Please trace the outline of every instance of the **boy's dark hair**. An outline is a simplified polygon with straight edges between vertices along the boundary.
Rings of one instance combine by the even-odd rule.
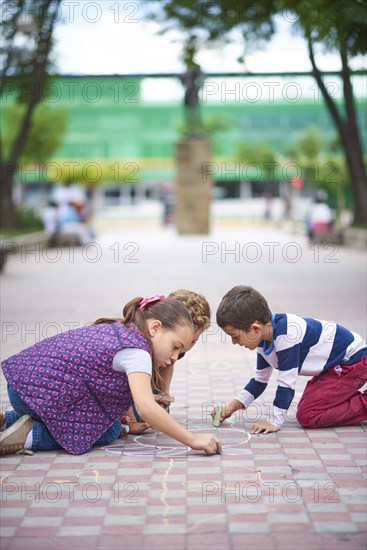
[[[235,328],[245,330],[249,330],[252,324],[257,321],[263,324],[265,324],[271,320],[271,312],[265,298],[256,290],[249,286],[240,285],[233,288],[224,295],[216,313],[217,324],[222,328],[229,324]]]

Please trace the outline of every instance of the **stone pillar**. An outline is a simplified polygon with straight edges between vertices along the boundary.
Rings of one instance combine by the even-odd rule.
[[[176,189],[175,212],[175,223],[179,234],[206,234],[209,232],[210,220],[210,208],[212,181],[205,168],[206,164],[210,162],[210,144],[206,139],[184,138],[177,143],[176,150]]]

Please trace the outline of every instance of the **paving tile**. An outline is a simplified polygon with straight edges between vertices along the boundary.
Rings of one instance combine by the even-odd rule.
[[[350,512],[351,520],[357,523],[361,523],[365,522],[366,529],[367,527],[366,522],[367,520],[367,512],[366,510],[363,512]]]
[[[253,522],[266,522],[267,520],[267,516],[265,512],[265,510],[262,512],[256,508],[252,511],[250,518],[252,523]],[[237,509],[237,511],[232,513],[228,513],[227,518],[228,521],[235,523],[242,522],[244,519],[244,513],[240,513]]]
[[[146,535],[155,534],[181,534],[186,533],[187,530],[186,523],[179,524],[145,524],[142,532]]]
[[[12,537],[14,536],[16,530],[16,526],[6,526],[2,525],[4,526],[0,526],[0,536],[1,538]]]
[[[321,548],[325,550],[344,550],[348,547],[348,550],[358,550],[365,549],[367,545],[367,533],[357,534],[347,533],[345,534],[320,534],[321,545],[322,544]]]
[[[142,535],[129,535],[124,532],[123,537],[124,548],[128,548],[130,550],[144,550],[150,548],[157,548],[157,546],[150,546],[144,543]],[[99,550],[108,550],[121,548],[121,535],[107,535],[105,534],[99,538],[96,548]],[[180,550],[180,546],[177,544],[177,550]]]
[[[36,537],[18,538],[11,539],[9,546],[5,547],[4,548],[8,548],[12,550],[50,550],[53,541],[48,537],[44,537],[34,536]],[[3,548],[3,540],[1,546]]]
[[[62,523],[62,517],[46,517],[48,516],[40,517],[31,516],[23,518],[21,523],[21,527],[59,527]]]
[[[260,523],[256,522],[252,523],[244,522],[229,522],[229,533],[271,533],[271,526],[267,523]]]
[[[284,533],[280,534],[275,534],[274,537],[277,549],[282,550],[293,550],[296,548],[299,550],[314,550],[321,549],[320,542],[318,535],[305,533],[299,533],[296,535],[293,533]]]
[[[77,526],[64,526],[59,529],[58,533],[58,537],[72,537],[70,536],[78,537],[93,536],[97,536],[101,534],[101,526],[97,525],[79,525]]]
[[[2,519],[7,518],[17,517],[20,518],[22,517],[27,513],[25,512],[29,513],[28,509],[24,507],[5,507],[3,503],[1,509],[0,514]]]
[[[337,532],[340,533],[351,533],[359,531],[355,523],[350,521],[339,521],[332,523],[329,521],[314,521],[313,523],[316,532],[323,533]]]
[[[213,547],[213,550],[224,550],[230,548],[230,537],[226,534],[220,534],[216,533],[214,538],[211,534],[198,534],[190,533],[187,537],[187,550],[195,550],[202,549],[209,550]]]
[[[189,523],[187,525],[187,531],[186,529],[187,534],[193,533],[198,534],[202,534],[206,533],[211,534],[214,539],[214,534],[220,534],[227,533],[228,527],[227,523],[214,523],[198,522],[193,524]]]
[[[233,550],[242,550],[246,548],[255,548],[263,550],[272,550],[276,549],[276,539],[271,535],[250,534],[246,535],[233,534],[231,537],[232,545]]]
[[[254,503],[256,504],[250,503],[244,503],[244,501],[240,501],[239,503],[227,503],[228,513],[232,514],[232,513],[249,515],[261,513],[266,513],[268,509],[267,507],[267,503],[262,501]]]
[[[295,523],[286,524],[288,523],[281,523],[277,524],[277,523],[272,524],[272,533],[293,533],[295,537],[300,533],[304,533],[313,532],[313,528],[312,524],[308,523]],[[298,544],[297,547],[298,549]]]
[[[106,536],[104,535],[111,536],[124,536],[126,535],[140,537],[142,534],[142,525],[109,525],[107,526],[105,525],[101,527],[101,536]]]
[[[76,550],[93,550],[99,548],[99,537],[91,535],[83,535],[81,536],[70,536],[66,535],[61,536],[59,535],[55,540],[53,548],[55,550],[69,550],[72,548]]]
[[[135,516],[128,514],[124,515],[114,516],[108,515],[110,516],[105,516],[103,524],[107,526],[112,525],[142,525],[144,522],[144,517],[142,516],[137,516],[133,515]]]
[[[288,513],[275,513],[273,512],[268,514],[268,521],[271,523],[281,523],[285,524],[294,523],[309,523],[309,518],[307,514],[302,512],[294,512],[290,514]]]
[[[21,526],[17,528],[15,535],[17,538],[20,537],[24,538],[33,537],[55,537],[59,531],[59,527],[35,526],[29,527],[31,526],[21,527]]]
[[[177,535],[167,534],[165,535],[145,535],[142,540],[142,543],[138,550],[142,549],[140,548],[155,550],[161,550],[164,548],[168,549],[171,548],[177,550],[186,550],[186,535]],[[128,547],[130,548],[130,544]]]

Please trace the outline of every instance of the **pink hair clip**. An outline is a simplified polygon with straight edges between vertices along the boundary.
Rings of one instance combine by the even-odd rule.
[[[143,310],[147,308],[148,305],[155,303],[165,298],[165,296],[163,295],[155,295],[153,296],[144,298],[141,302],[140,301],[139,308]]]

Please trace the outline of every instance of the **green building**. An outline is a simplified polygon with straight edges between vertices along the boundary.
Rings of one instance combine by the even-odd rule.
[[[166,84],[174,82],[172,78],[137,78],[125,76],[57,76],[49,83],[44,92],[44,101],[55,107],[66,107],[68,115],[68,127],[62,145],[49,162],[58,163],[64,169],[79,164],[85,167],[86,178],[92,185],[103,171],[105,184],[110,188],[124,183],[132,186],[141,185],[148,191],[160,185],[174,182],[175,144],[179,138],[184,119],[183,100],[177,96],[172,100]],[[213,165],[210,170],[216,183],[226,186],[232,195],[237,193],[236,186],[247,177],[236,162],[237,149],[241,142],[252,143],[267,142],[280,157],[303,131],[312,125],[316,126],[325,142],[330,142],[335,135],[334,125],[311,76],[265,76],[261,78],[253,75],[240,78],[206,78],[202,89],[201,106],[203,120],[223,127],[213,134]],[[55,182],[58,176],[50,177],[52,171],[36,166],[36,170],[24,168],[20,176],[22,182]],[[358,117],[365,151],[367,147],[367,104],[363,93],[357,96]],[[338,98],[341,87],[334,76],[333,83],[336,88],[335,102],[342,102]],[[272,177],[277,181],[284,179],[284,175],[276,169]],[[266,174],[254,174],[251,180],[266,180]],[[360,76],[355,76],[357,88],[363,89]],[[10,89],[5,100],[11,102],[12,96]],[[154,93],[147,92],[147,82]]]

